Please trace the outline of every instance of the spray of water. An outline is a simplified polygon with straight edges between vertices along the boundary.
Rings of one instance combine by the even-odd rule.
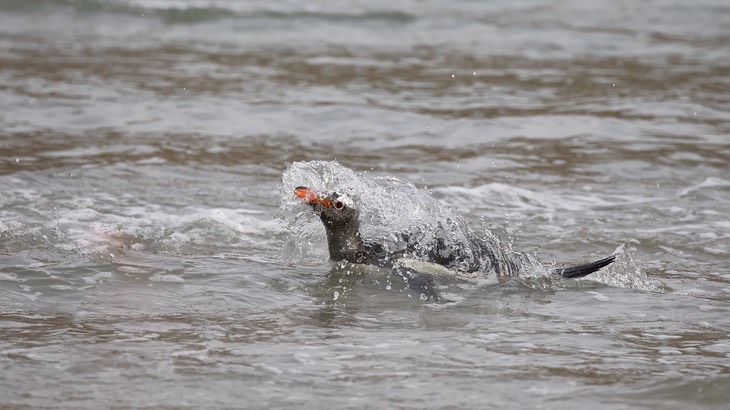
[[[486,274],[496,272],[507,276],[518,272],[523,279],[548,278],[553,282],[563,280],[552,274],[553,266],[545,266],[530,255],[512,250],[511,244],[504,244],[494,232],[485,227],[478,233],[474,232],[460,216],[434,199],[426,190],[418,188],[409,182],[393,177],[372,177],[366,174],[358,174],[334,161],[293,162],[283,174],[282,183],[279,187],[282,204],[280,218],[284,220],[290,233],[284,249],[284,261],[320,263],[328,259],[324,229],[316,215],[292,194],[295,187],[304,185],[316,191],[327,192],[335,191],[350,196],[360,209],[361,233],[365,239],[383,244],[386,249],[392,252],[408,249],[411,257],[425,259],[430,249],[437,249],[441,252],[458,252],[457,263],[449,268],[463,273],[476,271]],[[616,252],[620,254],[615,264],[589,278],[612,286],[636,288],[644,290],[658,290],[635,265],[630,256],[620,247]]]
[[[372,177],[355,173],[336,162],[313,161],[292,163],[284,174],[281,188],[282,206],[282,216],[293,234],[285,249],[286,257],[302,260],[311,256],[313,260],[327,259],[327,252],[324,246],[324,230],[318,218],[292,194],[295,187],[305,185],[315,190],[325,192],[335,191],[352,197],[360,209],[361,233],[365,239],[379,242],[390,252],[405,251],[411,256],[418,259],[434,258],[454,261],[448,268],[461,272],[496,272],[502,275],[514,274],[518,266],[533,265],[531,258],[525,254],[514,252],[504,247],[496,234],[487,230],[478,235],[465,222],[462,217],[442,205],[425,191],[406,181],[391,177]],[[321,244],[312,251],[310,247],[314,243]]]

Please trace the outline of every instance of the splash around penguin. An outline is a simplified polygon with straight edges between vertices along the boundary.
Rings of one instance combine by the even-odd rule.
[[[437,220],[431,227],[414,226],[410,229],[391,232],[400,246],[394,247],[377,240],[366,240],[361,231],[361,213],[362,201],[367,195],[351,195],[340,190],[314,189],[304,186],[296,186],[293,191],[293,195],[309,206],[321,221],[325,229],[329,256],[332,261],[344,261],[392,269],[393,273],[403,278],[411,289],[418,291],[430,298],[438,300],[440,296],[431,276],[410,267],[404,261],[415,260],[440,266],[450,271],[467,276],[494,274],[498,277],[516,276],[531,265],[529,257],[523,253],[505,249],[496,234],[490,231],[483,237],[475,234],[460,217],[448,215],[441,220]],[[553,273],[566,278],[579,278],[589,275],[614,262],[616,253],[603,259],[575,266],[555,269]],[[450,240],[443,233],[458,232],[464,233],[458,241]]]

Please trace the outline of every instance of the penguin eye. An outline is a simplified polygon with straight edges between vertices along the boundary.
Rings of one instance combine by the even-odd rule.
[[[338,210],[340,210],[344,208],[344,204],[340,201],[335,201],[333,204],[334,208]]]

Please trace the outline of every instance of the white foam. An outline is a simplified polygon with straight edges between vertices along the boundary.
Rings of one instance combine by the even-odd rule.
[[[595,300],[602,302],[606,302],[610,301],[610,298],[607,296],[599,292],[593,291],[589,291],[585,293],[592,295]]]
[[[725,188],[730,187],[730,180],[726,180],[719,178],[713,177],[709,177],[702,182],[681,190],[678,192],[678,196],[685,196],[694,192],[708,188]]]
[[[116,204],[114,213],[101,213],[94,209],[80,207],[90,204],[86,199],[78,198],[72,205],[73,209],[64,209],[59,207],[56,211],[55,229],[64,236],[52,245],[64,250],[75,252],[86,257],[113,260],[122,256],[128,249],[139,250],[178,252],[187,252],[193,248],[196,252],[219,251],[221,242],[231,248],[250,249],[252,243],[261,243],[262,239],[270,238],[272,231],[279,232],[283,230],[281,223],[257,210],[244,208],[237,209],[189,207],[172,210],[153,204],[141,206],[137,205],[126,207]],[[4,221],[0,221],[0,230],[18,228],[17,224],[6,225]],[[93,206],[105,205],[106,201],[100,201],[97,196]]]
[[[105,279],[111,278],[112,276],[111,272],[100,272],[93,275],[87,276],[82,278],[86,284],[99,284]]]
[[[535,211],[546,212],[569,211],[574,212],[599,207],[635,205],[654,201],[655,197],[631,195],[605,194],[584,189],[580,194],[552,192],[548,194],[504,183],[490,183],[474,187],[466,187],[452,186],[434,189],[434,192],[441,194],[448,205],[456,207],[479,208],[484,207],[485,203],[491,204],[494,209],[518,211]]]
[[[155,274],[150,277],[149,280],[155,282],[162,282],[179,283],[183,283],[185,280],[182,276],[178,275],[170,274]]]
[[[20,282],[24,282],[24,280],[17,277],[17,274],[9,272],[0,272],[0,281]]]

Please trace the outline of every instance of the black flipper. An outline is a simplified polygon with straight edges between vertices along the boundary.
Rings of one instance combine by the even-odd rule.
[[[617,255],[614,254],[603,259],[585,264],[564,268],[559,268],[555,270],[555,273],[566,278],[580,278],[595,272],[604,267],[614,262]]]

